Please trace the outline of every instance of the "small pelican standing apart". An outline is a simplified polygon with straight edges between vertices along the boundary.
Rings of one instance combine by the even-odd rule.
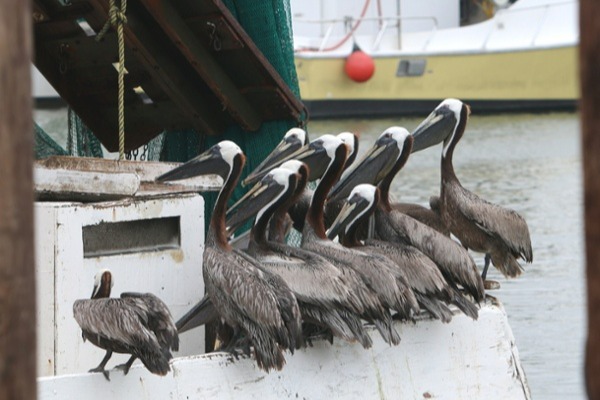
[[[441,176],[440,213],[444,222],[465,247],[486,254],[482,277],[485,278],[490,262],[507,277],[518,277],[522,272],[522,268],[516,259],[520,258],[529,263],[533,258],[531,242],[528,227],[523,217],[514,211],[499,206],[482,199],[462,186],[455,173],[452,161],[454,150],[464,133],[470,112],[469,107],[456,99],[446,99],[418,126],[413,134],[415,141],[414,152],[443,141],[441,164]]]
[[[95,345],[106,350],[106,354],[100,365],[88,372],[102,372],[108,381],[110,373],[104,369],[113,352],[131,354],[131,357],[127,363],[119,366],[126,375],[135,359],[139,358],[150,372],[160,375],[165,375],[170,371],[169,362],[172,357],[171,350],[178,351],[179,345],[179,340],[177,331],[168,308],[158,297],[149,293],[122,293],[120,298],[110,298],[110,294],[113,283],[112,276],[109,270],[102,270],[96,276],[91,299],[81,300],[76,300],[73,306],[74,317],[81,328],[84,341],[89,340]]]
[[[205,174],[219,174],[225,181],[217,199],[206,240],[203,261],[203,274],[206,292],[212,303],[223,321],[234,330],[234,338],[239,340],[242,335],[253,345],[255,358],[259,367],[266,371],[282,368],[285,362],[282,349],[294,349],[302,343],[300,313],[294,296],[288,286],[276,286],[280,283],[277,278],[259,268],[255,261],[234,251],[228,242],[225,220],[226,204],[239,178],[245,162],[245,157],[239,147],[231,141],[222,141],[197,157],[157,178],[158,181],[178,180]]]
[[[456,242],[434,229],[394,209],[390,201],[390,188],[392,180],[405,164],[411,152],[413,139],[405,128],[397,127],[391,127],[382,133],[371,149],[366,152],[361,161],[355,163],[333,189],[330,195],[334,200],[348,195],[351,190],[358,184],[367,183],[378,185],[381,196],[381,201],[375,213],[375,231],[378,238],[385,241],[405,243],[415,247],[436,263],[448,283],[453,287],[462,286],[478,302],[484,298],[484,289],[483,282],[477,271],[475,263],[467,251]]]

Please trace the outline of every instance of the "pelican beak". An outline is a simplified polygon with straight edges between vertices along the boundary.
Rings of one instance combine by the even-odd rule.
[[[414,140],[412,152],[416,152],[435,145],[446,139],[453,131],[456,126],[457,121],[454,113],[448,106],[441,106],[435,110],[423,121],[419,125],[412,134]]]
[[[244,224],[248,220],[256,216],[264,206],[272,202],[281,195],[283,187],[270,176],[266,176],[258,183],[241,199],[229,209],[226,224],[228,232],[232,233]]]
[[[157,182],[180,180],[202,175],[218,175],[225,179],[229,173],[230,168],[228,164],[223,160],[219,149],[219,145],[217,144],[205,152],[168,172],[156,178]]]
[[[329,229],[327,231],[327,237],[332,240],[343,230],[351,219],[350,219],[354,214],[356,208],[356,204],[351,204],[346,202],[343,206],[336,218]]]
[[[301,148],[305,144],[296,136],[290,136],[281,141],[276,147],[242,182],[242,186],[247,186],[256,182],[270,170],[275,167],[280,165],[283,161],[288,159],[287,157]]]
[[[389,136],[381,136],[375,143],[362,157],[359,161],[354,162],[342,175],[340,179],[334,186],[329,194],[329,201],[337,201],[349,195],[353,188],[357,185],[367,183],[377,185],[391,170],[400,155],[398,146],[395,140]]]
[[[91,296],[92,300],[98,293],[100,289],[100,285],[95,284],[93,288],[93,291]]]
[[[204,325],[219,318],[219,316],[211,302],[209,297],[205,297],[175,323],[179,334],[187,331],[199,326]]]
[[[277,167],[289,160],[297,160],[306,164],[309,170],[308,181],[313,181],[320,178],[325,172],[329,163],[327,153],[323,146],[321,140],[315,140],[292,153],[277,162],[273,167]],[[264,170],[258,174],[257,177],[261,178],[269,172]]]

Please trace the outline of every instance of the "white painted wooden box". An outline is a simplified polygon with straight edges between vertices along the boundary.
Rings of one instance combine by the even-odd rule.
[[[204,200],[199,194],[181,194],[95,203],[51,202],[39,202],[35,203],[38,358],[38,376],[82,373],[98,365],[104,355],[104,351],[82,340],[81,331],[73,317],[72,306],[76,299],[90,297],[93,287],[93,278],[98,270],[108,268],[112,270],[114,279],[112,297],[117,297],[124,291],[151,292],[164,299],[176,320],[202,297],[204,291],[202,275],[202,259],[204,243]],[[204,353],[203,329],[196,329],[193,335],[183,336],[178,356]],[[114,354],[107,368],[127,361],[128,355]]]

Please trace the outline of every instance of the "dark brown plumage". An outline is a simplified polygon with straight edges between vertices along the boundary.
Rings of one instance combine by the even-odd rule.
[[[504,208],[481,198],[463,187],[455,174],[452,160],[455,147],[463,136],[470,112],[469,107],[457,99],[445,99],[416,130],[414,134],[416,141],[418,137],[433,137],[429,132],[434,132],[439,141],[444,140],[442,153],[441,172],[440,214],[443,221],[466,248],[487,254],[483,277],[485,278],[490,259],[493,265],[507,277],[515,277],[521,274],[523,269],[517,260],[521,258],[527,262],[532,262],[533,256],[531,241],[527,224],[522,216],[512,210]]]
[[[123,293],[120,298],[109,298],[112,284],[112,275],[107,269],[98,274],[92,298],[87,300],[77,300],[73,306],[74,317],[81,328],[84,340],[88,340],[97,346],[106,350],[106,355],[98,367],[94,368],[89,372],[102,372],[108,380],[110,374],[104,369],[113,352],[133,355],[128,362],[122,366],[126,375],[135,358],[139,358],[150,372],[160,375],[166,375],[170,369],[169,362],[172,357],[171,350],[177,351],[179,346],[179,340],[177,331],[167,306],[157,297],[150,293]]]
[[[218,174],[223,177],[224,183],[215,205],[206,239],[203,260],[203,274],[206,293],[221,319],[234,331],[233,338],[226,350],[233,350],[232,346],[238,343],[245,343],[252,346],[257,364],[260,368],[266,371],[283,368],[285,361],[283,349],[294,349],[302,340],[300,315],[297,302],[291,290],[276,277],[261,269],[256,261],[245,255],[233,250],[227,239],[227,231],[225,222],[226,204],[239,178],[245,162],[245,157],[239,146],[230,141],[222,141],[204,153],[158,178],[159,181],[180,179],[206,174]],[[187,314],[191,320],[195,316]]]

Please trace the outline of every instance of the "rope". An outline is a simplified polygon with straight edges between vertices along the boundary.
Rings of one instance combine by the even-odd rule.
[[[119,9],[115,4],[115,0],[109,0],[109,19],[98,34],[95,41],[101,41],[111,25],[117,29],[118,43],[119,60],[118,77],[118,113],[119,135],[119,160],[125,159],[125,140],[124,103],[124,82],[125,68],[124,66],[125,60],[123,26],[127,21],[126,14],[127,0],[120,0],[121,8]]]

